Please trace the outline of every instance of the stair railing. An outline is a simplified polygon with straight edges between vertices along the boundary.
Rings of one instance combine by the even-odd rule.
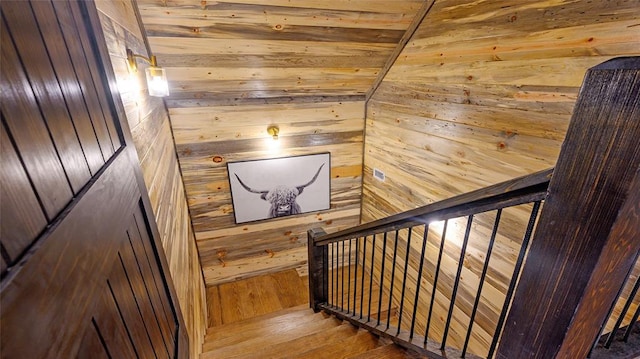
[[[323,310],[401,345],[426,355],[468,357],[480,356],[491,358],[496,348],[541,206],[545,198],[553,168],[481,189],[329,235],[319,228],[308,231],[310,305],[316,311]],[[503,211],[512,209],[522,212],[526,207],[528,218],[521,239],[508,241],[518,253],[510,277],[503,279],[505,295],[501,303],[494,303],[483,296],[483,286],[490,280],[494,286],[502,285],[488,275],[492,250],[498,236]],[[484,240],[486,249],[477,287],[471,289],[461,282],[467,259],[467,246],[472,233],[475,241]],[[491,320],[483,319],[484,331],[492,335],[486,353],[479,353],[477,348],[468,355],[471,336],[481,306],[499,311],[499,315],[492,328],[485,328]],[[452,246],[447,228],[465,222],[463,239]],[[455,274],[443,272],[443,255],[446,251],[445,257],[457,257]],[[472,228],[480,226],[491,228],[490,235],[481,238]],[[446,306],[446,320],[433,312],[436,306]],[[453,283],[447,283],[441,278],[445,275],[453,279]],[[513,233],[514,220],[506,224]],[[447,344],[451,336],[456,338],[454,345]],[[463,314],[454,318],[454,311],[459,313],[464,306]],[[475,223],[474,217],[481,218],[482,223]],[[443,302],[443,293],[451,298]],[[467,323],[460,323],[460,317],[465,317]]]

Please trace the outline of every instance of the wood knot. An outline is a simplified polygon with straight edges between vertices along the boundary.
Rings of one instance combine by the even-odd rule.
[[[223,157],[219,156],[214,156],[212,159],[213,162],[216,163],[221,163],[223,161]]]
[[[221,263],[223,268],[224,267],[226,266],[224,259],[226,257],[227,253],[227,251],[223,249],[221,249],[217,251],[217,255],[218,259]]]
[[[273,29],[279,31],[283,30],[284,26],[281,24],[275,24],[277,25],[273,26]]]
[[[271,249],[266,249],[265,252],[266,253],[268,254],[270,258],[273,258],[275,254]]]
[[[507,145],[503,142],[502,141],[497,144],[497,148],[498,150],[502,150],[506,149]]]

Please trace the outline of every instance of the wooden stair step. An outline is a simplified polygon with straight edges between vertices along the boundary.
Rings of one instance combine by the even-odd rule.
[[[378,345],[378,338],[366,330],[360,329],[356,335],[337,341],[326,343],[321,347],[317,347],[304,353],[290,358],[309,359],[328,359],[349,358],[366,352],[377,347]],[[287,356],[283,356],[285,359]]]
[[[227,358],[232,359],[274,358],[297,358],[297,357],[313,348],[326,345],[328,343],[336,342],[355,335],[359,332],[358,328],[347,322],[343,323],[335,327],[293,339],[286,342],[280,343],[257,349],[255,352]]]
[[[233,336],[230,339],[221,341],[217,340],[205,342],[203,346],[203,353],[200,359],[213,358],[227,358],[236,355],[240,355],[254,352],[268,346],[286,342],[301,337],[317,332],[327,330],[341,324],[341,320],[332,316],[318,320],[298,322],[285,319],[276,321],[274,320],[269,320],[262,323],[256,322],[253,330],[241,331],[235,331]],[[315,316],[312,311],[309,316]],[[225,326],[220,327],[223,331]]]
[[[278,312],[279,315],[272,313],[238,322],[231,323],[216,327],[205,336],[205,343],[217,342],[226,345],[238,340],[238,332],[243,337],[259,336],[266,332],[266,334],[271,334],[273,329],[280,330],[286,330],[293,322],[297,325],[317,321],[321,321],[330,316],[325,313],[314,313],[310,308],[303,308],[298,310],[285,310]]]
[[[258,321],[266,319],[278,317],[283,315],[288,314],[295,316],[305,316],[310,313],[313,313],[312,309],[310,309],[308,304],[304,304],[277,311],[268,313],[258,316],[231,323],[222,324],[220,325],[207,328],[206,335],[219,333],[219,327],[233,328],[240,327],[247,324],[253,321]]]
[[[407,350],[399,346],[392,343],[382,346],[373,349],[355,356],[351,357],[351,359],[414,359],[423,358],[420,354]]]

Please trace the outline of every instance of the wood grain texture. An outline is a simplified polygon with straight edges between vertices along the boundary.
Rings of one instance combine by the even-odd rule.
[[[182,96],[183,92],[195,98],[207,94],[216,94],[228,98],[249,98],[271,97],[276,93],[293,96],[322,95],[334,96],[364,94],[373,81],[418,11],[422,2],[415,0],[366,2],[362,1],[345,3],[338,1],[313,2],[253,1],[198,2],[146,0],[138,2],[150,43],[162,66],[166,66],[172,80],[170,85],[172,96]]]
[[[563,357],[585,357],[589,352],[600,328],[633,266],[640,250],[640,227],[638,223],[640,174],[640,150],[637,145],[637,138],[640,134],[640,57],[625,59],[615,59],[591,69],[587,73],[558,162],[555,175],[550,184],[547,201],[523,271],[498,353],[497,358],[527,357],[534,358]]]
[[[101,1],[97,2],[102,27],[127,118],[149,196],[157,222],[161,240],[168,262],[169,269],[175,285],[179,304],[183,313],[189,335],[191,357],[198,357],[206,325],[206,316],[205,293],[201,267],[199,261],[180,172],[167,113],[162,100],[148,96],[144,79],[144,62],[139,62],[140,73],[130,75],[127,68],[125,50],[130,47],[136,53],[146,55],[140,28],[135,16],[134,3],[130,1]]]
[[[438,0],[432,7],[367,104],[362,215],[364,223],[554,166],[561,147],[585,71],[590,67],[614,56],[638,54],[640,34],[640,1],[571,2],[507,1],[492,3],[457,0]],[[487,340],[497,319],[496,306],[504,297],[515,260],[522,229],[528,218],[527,209],[516,209],[511,213],[506,213],[509,225],[501,229],[491,259],[488,275],[491,284],[483,288],[481,316],[476,319],[473,348],[474,353],[486,356]],[[486,242],[471,240],[462,275],[469,287],[458,293],[463,299],[454,311],[454,337],[459,338],[468,322],[468,294],[473,292],[482,265]],[[445,262],[455,266],[460,247],[453,242],[445,246]],[[472,238],[489,238],[489,220],[484,220],[472,229]],[[448,270],[442,291],[442,300],[446,300],[453,274]],[[385,183],[372,178],[374,167],[386,173]],[[408,273],[414,282],[418,271],[414,268]],[[438,251],[435,242],[427,247],[428,252]]]
[[[357,224],[359,216],[359,191],[361,178],[363,115],[363,102],[291,103],[255,104],[232,106],[170,108],[170,113],[177,147],[186,187],[201,260],[208,285],[265,272],[270,265],[274,269],[292,268],[304,263],[305,259],[283,255],[291,250],[304,249],[307,230],[311,224],[323,223],[333,231]],[[331,180],[331,208],[326,211],[240,225],[235,224],[226,166],[227,162],[308,154],[330,152],[332,157]],[[280,126],[280,135],[276,144],[266,133],[267,125],[272,123]],[[250,258],[254,258],[253,264],[245,265],[240,274],[235,265],[223,266],[223,263],[251,263]],[[222,162],[216,163],[211,159],[216,156],[222,157]],[[275,253],[274,258],[269,258],[269,251]]]
[[[42,115],[33,89],[30,84],[27,74],[20,61],[20,51],[26,51],[31,38],[24,36],[17,37],[23,45],[21,49],[13,44],[16,40],[11,37],[10,29],[21,34],[22,25],[15,14],[20,11],[20,4],[9,2],[1,9],[11,18],[11,23],[2,22],[2,49],[2,74],[2,96],[5,100],[1,104],[4,122],[7,130],[11,134],[16,147],[16,151],[21,153],[22,160],[48,221],[52,220],[72,198],[73,192],[66,176],[64,168],[57,154],[55,145],[50,136],[45,120]],[[35,143],[37,147],[30,147]]]
[[[209,331],[215,326],[232,323],[302,305],[308,302],[306,277],[300,277],[294,269],[267,274],[213,286],[207,287],[207,298],[211,298],[208,312],[209,318],[220,318],[210,321]]]
[[[1,197],[2,225],[0,235],[2,246],[8,257],[7,263],[2,269],[3,274],[7,266],[13,264],[27,247],[34,241],[48,223],[34,189],[30,184],[24,167],[20,161],[19,157],[3,125],[0,129],[1,133],[0,144],[2,150],[0,178]]]

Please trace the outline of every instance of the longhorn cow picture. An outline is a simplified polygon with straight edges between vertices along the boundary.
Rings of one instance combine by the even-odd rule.
[[[235,218],[236,224],[264,219],[281,217],[327,209],[330,207],[330,181],[329,177],[330,167],[330,153],[271,159],[236,162],[228,162],[228,169]]]

